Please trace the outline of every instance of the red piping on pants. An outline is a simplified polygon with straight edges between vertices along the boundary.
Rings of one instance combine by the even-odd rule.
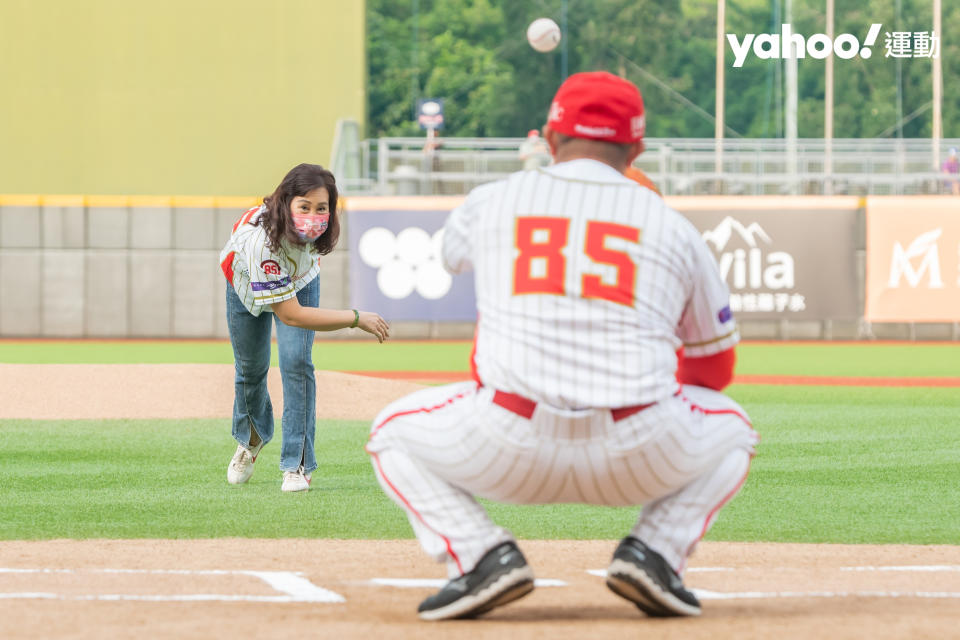
[[[453,550],[449,539],[438,532],[429,525],[418,511],[414,509],[410,503],[389,479],[384,472],[377,454],[368,450],[367,452],[373,459],[381,476],[409,511],[414,514],[421,523],[428,529],[443,540],[448,554],[454,560],[461,575],[463,574],[462,566],[458,557]]]
[[[687,558],[689,557],[695,547],[704,536],[713,520],[721,508],[732,499],[744,484],[749,473],[749,461],[748,467],[743,476],[734,488],[722,498],[720,502],[708,513],[700,533],[687,549],[681,562],[680,573],[685,567]],[[750,422],[744,415],[737,411],[732,409],[715,410],[707,409],[693,403],[683,395],[683,401],[689,403],[692,410],[696,410],[708,415],[717,415],[728,414],[737,416],[741,419],[753,430]],[[753,456],[751,452],[750,456],[751,460]]]
[[[448,554],[454,561],[460,574],[464,573],[459,558],[453,550],[450,539],[438,532],[425,521],[423,517],[410,503],[385,474],[377,454],[369,449],[369,447],[365,447],[366,452],[372,457],[380,475],[387,484],[405,506],[425,527],[443,540]],[[466,392],[457,395],[436,406],[425,408],[421,408],[399,412],[390,416],[374,428],[371,433],[370,439],[384,426],[395,418],[416,413],[428,413],[442,408],[466,396]]]

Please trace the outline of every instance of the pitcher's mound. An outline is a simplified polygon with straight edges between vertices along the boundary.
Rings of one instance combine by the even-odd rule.
[[[136,419],[229,418],[232,414],[234,391],[234,365],[200,364],[0,364],[0,386],[4,391],[4,402],[0,404],[0,419]],[[317,418],[324,419],[371,420],[391,401],[424,387],[414,382],[346,374],[328,371],[317,371]],[[282,388],[279,368],[271,367],[268,376],[268,385],[275,413],[282,413]]]

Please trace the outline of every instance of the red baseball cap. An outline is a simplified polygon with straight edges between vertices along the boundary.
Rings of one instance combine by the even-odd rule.
[[[598,71],[578,73],[570,76],[559,88],[550,107],[547,124],[556,132],[569,136],[622,144],[635,142],[642,139],[645,131],[643,100],[639,90],[633,83],[608,72]]]

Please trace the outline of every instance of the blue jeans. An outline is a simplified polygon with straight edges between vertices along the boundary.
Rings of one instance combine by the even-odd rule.
[[[265,444],[273,438],[274,426],[273,408],[268,392],[267,381],[271,352],[271,330],[275,314],[266,312],[254,317],[244,306],[229,282],[226,288],[226,308],[227,322],[235,359],[235,397],[232,422],[232,435],[238,443],[249,446],[252,428]],[[282,436],[280,466],[281,471],[295,471],[302,465],[307,474],[318,468],[314,447],[316,421],[316,385],[312,360],[313,331],[287,326],[277,318],[277,338],[283,393]],[[319,277],[298,292],[297,299],[302,306],[317,307],[319,303]]]

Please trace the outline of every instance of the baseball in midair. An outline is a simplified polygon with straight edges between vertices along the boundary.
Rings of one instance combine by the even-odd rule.
[[[550,18],[538,18],[529,25],[527,31],[527,39],[532,48],[540,52],[549,52],[556,48],[561,39],[561,31],[557,24]]]

